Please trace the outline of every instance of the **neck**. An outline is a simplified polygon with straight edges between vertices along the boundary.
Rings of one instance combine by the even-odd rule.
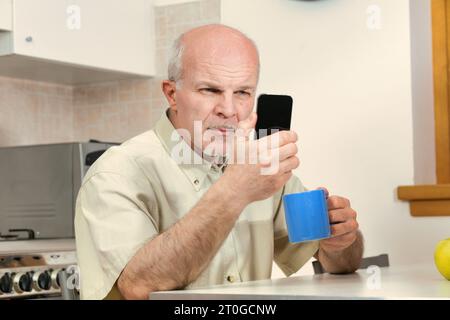
[[[175,129],[177,129],[176,118],[175,120],[176,116],[176,113],[172,111],[173,110],[169,108],[166,113],[167,116],[169,120],[172,124]]]
[[[176,130],[180,128],[178,125],[177,120],[177,116],[176,112],[169,108],[166,114],[169,120],[172,124],[175,129]],[[191,149],[201,157],[207,160],[207,161],[211,161],[208,158],[204,157],[204,155],[201,149],[196,147],[193,142],[186,139],[186,137],[182,136],[182,137],[187,144],[191,147]]]

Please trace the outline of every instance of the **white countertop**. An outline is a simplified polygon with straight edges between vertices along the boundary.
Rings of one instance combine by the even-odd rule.
[[[151,300],[172,300],[183,299],[187,300],[218,299],[222,300],[237,299],[263,300],[268,299],[446,299],[450,299],[450,282],[441,276],[432,262],[428,264],[404,266],[392,266],[378,269],[379,273],[374,272],[370,269],[363,269],[353,274],[345,275],[335,275],[325,274],[321,275],[293,277],[273,280],[266,280],[246,282],[228,285],[223,285],[200,289],[153,292],[149,295]]]
[[[74,238],[69,238],[65,239],[46,239],[24,240],[20,240],[0,241],[0,254],[19,254],[44,252],[57,251],[75,251],[76,246]]]

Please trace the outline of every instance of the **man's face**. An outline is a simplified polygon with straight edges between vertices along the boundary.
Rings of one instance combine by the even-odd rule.
[[[250,114],[253,108],[258,75],[258,62],[256,54],[250,54],[244,50],[239,54],[224,54],[224,56],[205,55],[200,53],[196,57],[193,53],[184,60],[183,77],[175,90],[176,105],[171,106],[176,112],[175,127],[178,129],[183,128],[188,130],[192,139],[191,146],[206,152],[213,146],[216,152],[225,153],[226,143],[230,142],[239,121],[246,119]],[[200,130],[194,130],[194,122],[201,125],[202,138],[194,137]]]

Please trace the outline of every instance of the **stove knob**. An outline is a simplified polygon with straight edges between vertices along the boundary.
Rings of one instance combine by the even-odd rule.
[[[9,293],[12,291],[13,283],[11,276],[9,273],[5,273],[0,279],[0,292],[5,293]]]
[[[30,292],[32,289],[32,278],[31,274],[28,272],[26,273],[18,273],[14,276],[13,281],[13,285],[14,289],[17,293]]]
[[[33,274],[33,288],[37,291],[45,290],[49,290],[51,287],[51,276],[49,272],[50,271],[40,271],[42,272],[37,272]]]
[[[62,270],[60,269],[56,269],[51,272],[51,286],[56,289],[58,289],[60,288],[59,275]]]

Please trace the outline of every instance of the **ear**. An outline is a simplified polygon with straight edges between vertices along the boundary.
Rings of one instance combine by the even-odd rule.
[[[176,84],[174,81],[168,80],[163,80],[161,84],[161,87],[164,94],[169,104],[171,110],[173,111],[177,111],[176,94]]]

